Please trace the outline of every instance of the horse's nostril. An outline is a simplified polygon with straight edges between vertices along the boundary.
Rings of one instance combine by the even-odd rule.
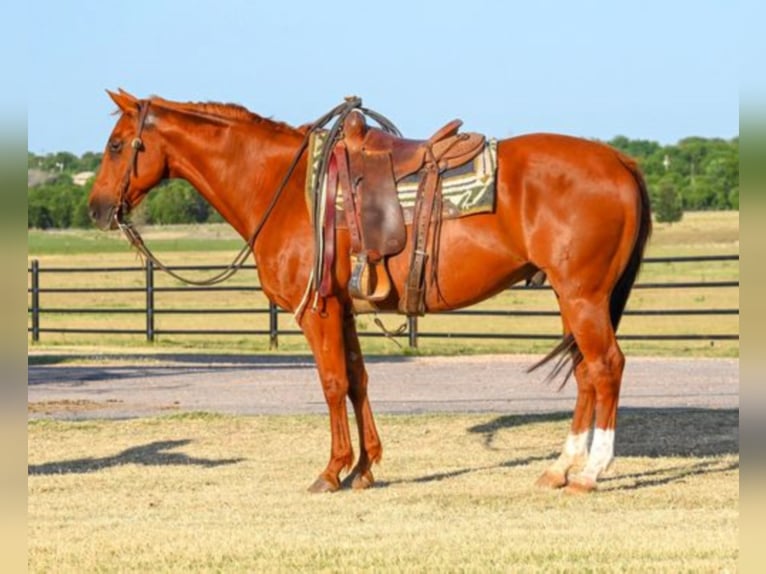
[[[88,208],[88,212],[91,219],[99,228],[106,228],[112,207],[107,198],[98,196],[93,198],[89,201]]]

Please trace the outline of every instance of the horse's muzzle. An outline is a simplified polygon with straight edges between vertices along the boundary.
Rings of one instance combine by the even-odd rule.
[[[98,196],[94,196],[89,201],[89,214],[96,226],[103,230],[116,229],[115,215],[116,205],[112,199]]]

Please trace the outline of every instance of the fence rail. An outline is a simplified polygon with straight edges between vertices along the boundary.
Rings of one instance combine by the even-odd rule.
[[[205,308],[160,308],[155,297],[160,293],[189,292],[263,292],[258,285],[194,286],[155,286],[156,267],[148,260],[144,266],[120,267],[43,267],[36,258],[29,264],[28,311],[28,331],[33,342],[39,342],[41,333],[108,334],[142,335],[151,343],[160,335],[211,335],[268,336],[271,348],[277,348],[280,335],[298,335],[301,331],[280,326],[279,316],[285,312],[269,301],[267,307]],[[269,315],[268,329],[166,329],[157,327],[156,318],[163,315]],[[145,304],[139,307],[47,307],[41,304],[41,298],[47,294],[114,294],[145,293]],[[129,273],[143,273],[144,278],[142,286],[108,287],[103,286],[71,287],[46,287],[42,278],[47,275],[81,273]],[[410,347],[417,347],[419,338],[554,340],[560,338],[560,333],[429,332],[419,328],[417,318],[408,318],[406,330],[400,335],[406,338]],[[143,328],[113,328],[45,326],[42,319],[49,315],[72,315],[76,314],[93,315],[119,314],[124,315],[143,315],[145,320]],[[698,308],[626,309],[625,316],[728,316],[740,314],[738,308]],[[740,339],[737,333],[672,333],[620,334],[622,340],[702,340],[719,341]],[[453,315],[494,318],[507,317],[556,317],[560,313],[556,310],[488,309],[470,308],[446,312]],[[634,289],[730,289],[739,287],[739,280],[723,281],[638,282]],[[739,255],[646,258],[645,265],[662,264],[739,261]],[[200,266],[185,265],[170,267],[175,271],[221,271],[223,266],[208,265]],[[517,285],[508,289],[530,291],[551,290],[551,286],[529,287]],[[360,332],[360,336],[386,336],[381,332]]]

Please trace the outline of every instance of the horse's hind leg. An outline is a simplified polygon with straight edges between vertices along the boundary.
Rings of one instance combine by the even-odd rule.
[[[582,373],[581,369],[574,369],[578,388],[578,392],[570,429],[559,457],[537,480],[536,485],[545,488],[560,488],[566,486],[570,469],[574,466],[584,463],[588,453],[588,437],[593,421],[595,402],[595,390],[586,377],[577,374],[578,370]],[[562,312],[563,332],[565,338],[571,335],[571,329],[568,323],[567,315]],[[557,300],[560,301],[556,292]]]
[[[617,410],[624,362],[624,357],[617,343],[605,298],[587,298],[565,299],[560,300],[562,313],[571,329],[583,358],[574,370],[578,386],[578,395],[570,431],[561,456],[541,479],[547,475],[561,478],[557,483],[550,486],[567,486],[567,491],[586,492],[595,489],[599,475],[608,467],[613,458]],[[567,474],[573,465],[586,457],[585,468],[578,474],[567,478]],[[587,449],[588,433],[596,415],[590,453]]]
[[[346,362],[349,381],[349,397],[353,405],[359,436],[359,460],[347,480],[353,489],[361,489],[370,487],[373,483],[374,479],[371,469],[372,464],[379,461],[382,455],[382,447],[375,424],[367,393],[368,377],[364,364],[353,312],[348,307],[344,319],[344,332],[346,347]]]
[[[595,402],[595,388],[584,374],[581,362],[574,371],[578,387],[578,392],[570,429],[559,457],[537,480],[536,485],[546,488],[560,488],[566,486],[568,481],[568,474],[571,468],[584,463],[588,453],[588,437],[593,421]]]
[[[328,298],[324,303],[324,309],[317,311],[311,310],[304,313],[301,323],[304,333],[312,349],[329,412],[331,435],[331,454],[326,468],[309,488],[310,492],[325,492],[334,491],[341,487],[339,477],[341,471],[351,467],[353,460],[353,453],[349,432],[346,402],[349,386],[343,329],[343,308],[335,298]]]

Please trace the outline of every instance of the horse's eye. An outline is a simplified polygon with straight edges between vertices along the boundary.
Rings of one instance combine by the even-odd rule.
[[[110,151],[114,153],[116,153],[120,152],[123,146],[123,141],[121,140],[111,140],[108,145]]]

